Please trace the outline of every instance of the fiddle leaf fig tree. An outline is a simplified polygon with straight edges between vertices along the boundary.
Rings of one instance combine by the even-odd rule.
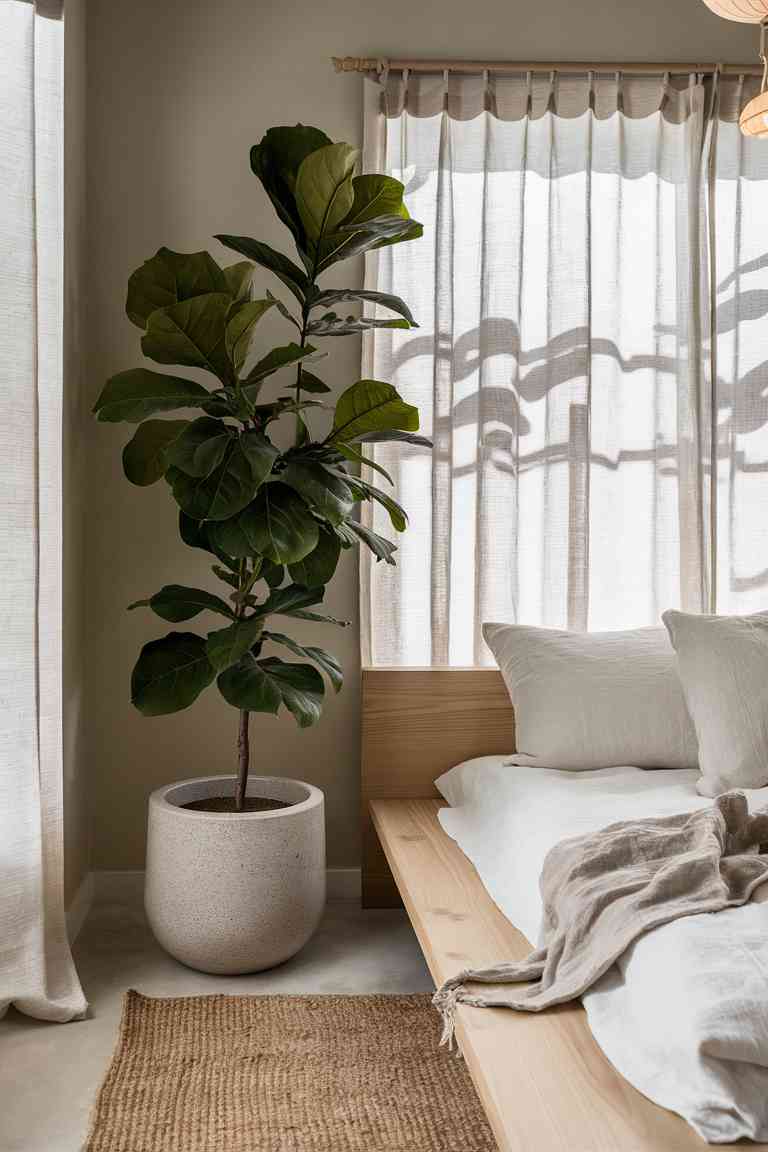
[[[407,515],[390,493],[350,470],[366,463],[389,484],[387,472],[366,458],[365,443],[393,439],[429,447],[431,442],[417,435],[420,414],[387,382],[361,379],[343,391],[332,409],[324,398],[332,389],[317,373],[320,341],[379,327],[409,329],[416,324],[406,304],[396,296],[353,288],[321,289],[319,279],[333,265],[372,249],[415,239],[423,232],[404,207],[402,183],[383,175],[355,175],[359,152],[312,127],[273,127],[251,151],[251,166],[294,241],[298,262],[257,239],[221,234],[216,239],[243,258],[223,268],[206,252],[184,254],[162,248],[129,277],[126,312],[140,330],[143,355],[158,365],[205,370],[214,378],[209,386],[169,372],[136,367],[109,378],[94,408],[98,420],[138,425],[123,452],[123,468],[130,482],[144,487],[164,478],[179,508],[179,530],[183,543],[212,555],[212,571],[224,588],[219,592],[173,584],[134,604],[177,626],[202,617],[198,632],[175,628],[143,647],[131,677],[132,702],[147,717],[187,709],[213,681],[224,699],[239,712],[236,810],[243,809],[249,768],[249,715],[287,709],[302,728],[316,723],[321,714],[326,679],[337,693],[344,679],[338,659],[322,648],[303,644],[283,630],[291,619],[342,623],[317,610],[343,550],[362,543],[380,560],[394,565],[395,545],[357,521],[360,501],[375,501],[385,508],[396,533],[406,529]],[[276,312],[291,329],[285,343],[266,351],[258,346],[259,323],[268,312]],[[252,299],[251,282],[256,266],[273,274],[289,300],[268,291],[264,299]],[[271,432],[287,416],[291,435],[279,435],[279,448]],[[391,318],[364,315],[368,304],[379,305]],[[346,315],[348,304],[362,306],[363,315]],[[184,410],[185,418],[157,418]]]

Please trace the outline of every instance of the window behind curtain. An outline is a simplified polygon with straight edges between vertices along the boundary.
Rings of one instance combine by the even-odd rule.
[[[656,623],[666,607],[732,611],[764,606],[768,582],[768,533],[760,507],[768,505],[766,394],[768,387],[768,231],[760,208],[768,191],[768,147],[742,138],[731,116],[748,93],[738,82],[717,92],[694,76],[673,86],[659,77],[642,81],[534,89],[526,111],[524,80],[492,89],[473,78],[452,78],[446,93],[434,79],[400,82],[371,104],[367,126],[369,154],[406,185],[408,208],[425,226],[424,239],[403,249],[384,249],[368,268],[368,284],[405,297],[421,326],[417,332],[378,331],[367,341],[365,372],[393,382],[420,410],[435,453],[396,445],[376,446],[376,460],[392,473],[412,525],[398,541],[398,569],[362,563],[363,660],[383,664],[470,664],[490,661],[479,627],[489,619],[596,630]],[[715,353],[710,342],[710,297],[717,306]],[[392,533],[377,509],[370,515],[377,532]],[[709,462],[717,445],[717,486]]]

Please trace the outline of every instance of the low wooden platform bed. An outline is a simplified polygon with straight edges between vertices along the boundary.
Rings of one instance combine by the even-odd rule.
[[[523,958],[530,950],[529,941],[509,923],[491,900],[473,866],[439,824],[437,813],[443,803],[434,787],[433,780],[458,762],[477,756],[510,753],[514,719],[500,674],[494,669],[368,669],[363,672],[362,722],[363,898],[366,907],[394,906],[402,898],[437,986],[464,967],[482,967],[499,961]],[[648,1101],[615,1070],[593,1039],[582,1006],[567,1006],[539,1015],[458,1006],[457,1039],[502,1152],[693,1152],[708,1147],[682,1119]],[[767,1144],[738,1143],[717,1147],[767,1149]]]

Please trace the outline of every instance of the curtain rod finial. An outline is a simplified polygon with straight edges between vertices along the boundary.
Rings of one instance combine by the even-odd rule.
[[[346,56],[344,57],[332,57],[332,62],[336,72],[362,72],[377,71],[378,61],[375,59]]]

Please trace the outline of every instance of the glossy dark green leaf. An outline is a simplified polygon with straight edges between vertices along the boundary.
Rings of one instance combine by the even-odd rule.
[[[432,442],[429,438],[394,429],[387,429],[380,431],[371,431],[359,434],[353,438],[356,443],[392,442],[401,442],[432,449]]]
[[[274,481],[261,487],[254,501],[248,506],[241,519],[242,526],[255,551],[278,564],[294,563],[310,553],[317,545],[319,533],[317,522],[312,516],[306,504],[290,486]]]
[[[263,628],[263,618],[251,617],[247,619],[237,621],[225,628],[209,633],[206,644],[206,651],[210,662],[218,673],[239,661],[259,639]]]
[[[242,390],[249,401],[255,402],[259,396],[261,382],[267,377],[285,367],[292,365],[312,355],[316,350],[312,345],[301,346],[290,342],[288,345],[276,347],[256,363],[246,377]]]
[[[391,485],[395,485],[391,476],[382,466],[372,459],[363,455],[355,445],[337,441],[334,446],[340,454],[351,462],[359,465],[368,467],[382,475]]]
[[[352,487],[358,489],[362,498],[371,499],[379,503],[388,513],[392,524],[398,532],[402,532],[406,529],[408,520],[407,514],[397,501],[374,485],[359,477],[349,478]]]
[[[251,653],[247,653],[241,660],[219,676],[217,683],[222,696],[234,707],[244,710],[276,713],[281,703],[292,713],[301,728],[311,726],[320,719],[324,694],[324,686],[320,673],[311,665],[290,663],[274,658],[256,660]]]
[[[272,590],[279,588],[283,581],[285,574],[285,569],[283,565],[276,564],[268,560],[264,560],[260,572],[260,578],[264,580]]]
[[[340,663],[332,654],[321,648],[314,646],[305,646],[300,644],[287,635],[279,632],[263,631],[263,639],[285,646],[296,655],[312,660],[326,673],[334,689],[338,693],[343,685],[343,672]]]
[[[139,423],[148,417],[158,413],[191,407],[199,407],[210,395],[204,387],[192,381],[144,369],[133,369],[113,375],[105,385],[93,409],[99,421]]]
[[[228,447],[234,442],[235,430],[221,421],[207,416],[196,419],[188,424],[184,431],[175,441],[168,453],[168,462],[192,477],[206,477],[220,464]]]
[[[268,245],[248,237],[225,235],[217,235],[216,239],[229,248],[246,256],[254,263],[271,271],[284,283],[302,305],[310,289],[310,282],[305,272],[288,258]]]
[[[237,515],[228,519],[216,521],[206,521],[206,528],[209,541],[224,553],[236,559],[240,559],[250,556],[253,550],[251,545],[240,524],[240,516]]]
[[[153,484],[164,475],[169,463],[168,450],[187,426],[188,421],[168,420],[147,420],[138,426],[132,438],[124,447],[122,457],[124,473],[130,482],[139,486],[147,486]]]
[[[232,363],[236,375],[238,376],[247,358],[256,326],[265,313],[273,307],[274,301],[269,299],[260,299],[243,303],[236,313],[228,320],[225,331],[225,345],[228,357]]]
[[[418,327],[410,310],[403,300],[396,295],[375,291],[351,289],[333,289],[320,292],[312,300],[311,310],[321,307],[332,309],[336,305],[343,302],[359,302],[376,304],[398,314],[407,321],[409,327]]]
[[[353,206],[354,194],[352,176],[360,151],[344,142],[331,144],[313,151],[305,157],[298,169],[294,191],[296,204],[310,251],[314,251],[325,235],[332,234],[347,216]]]
[[[202,612],[208,610],[233,618],[234,613],[230,606],[219,597],[201,589],[179,585],[166,585],[150,598],[132,603],[128,609],[147,606],[164,620],[175,623],[190,619]]]
[[[179,516],[179,531],[182,541],[190,547],[201,549],[217,557],[231,571],[236,571],[239,566],[236,560],[224,550],[219,547],[217,542],[210,539],[210,530],[214,523],[196,521],[181,510]],[[220,572],[216,571],[217,575],[224,579]],[[235,579],[235,587],[239,581]]]
[[[303,160],[314,151],[332,143],[328,135],[315,128],[298,124],[294,126],[282,126],[269,129],[259,144],[252,147],[250,156],[252,170],[261,181],[271,200],[279,217],[291,230],[300,250],[305,250],[303,226],[296,206],[295,189],[297,174]]]
[[[162,247],[155,255],[132,274],[129,279],[126,305],[126,312],[130,320],[140,328],[145,329],[149,317],[153,311],[205,293],[228,291],[229,287],[225,272],[221,269],[207,252],[179,253]]]
[[[228,445],[220,465],[207,477],[191,477],[175,467],[168,470],[166,477],[181,508],[192,518],[198,520],[226,520],[245,508],[270,471],[278,452],[259,432],[248,431]]]
[[[394,554],[398,547],[385,538],[379,535],[366,526],[354,520],[348,520],[344,525],[340,526],[340,530],[347,538],[356,537],[364,542],[374,554],[378,562],[382,560],[387,564],[395,566]]]
[[[285,612],[284,614],[291,617],[308,621],[333,624],[344,628],[349,627],[350,621],[346,620],[342,620],[310,610],[300,609],[295,611]]]
[[[297,584],[312,588],[328,584],[335,573],[340,554],[341,544],[336,533],[320,525],[318,542],[314,550],[300,561],[290,565],[289,572],[292,580]]]
[[[228,290],[236,302],[249,299],[252,280],[255,269],[255,264],[247,259],[223,268]]]
[[[368,432],[390,429],[418,430],[419,424],[418,409],[402,400],[397,391],[392,385],[377,380],[361,380],[346,389],[337,402],[330,440],[350,441]]]
[[[204,368],[210,371],[226,384],[232,377],[225,346],[225,330],[231,298],[228,293],[218,292],[198,296],[155,311],[149,317],[145,334],[142,339],[142,350],[148,358],[164,364],[178,364]]]
[[[324,241],[322,252],[317,272],[321,272],[337,261],[351,258],[381,247],[420,238],[423,234],[423,226],[412,219],[395,216],[386,216],[367,222],[359,228],[343,226],[335,234]]]
[[[264,602],[255,606],[255,612],[261,617],[275,614],[290,615],[299,609],[303,609],[322,602],[325,591],[324,587],[306,587],[294,585],[290,585],[283,588],[275,588]]]
[[[133,705],[146,716],[170,714],[187,708],[213,680],[215,673],[208,659],[203,638],[191,633],[172,631],[163,638],[144,645],[133,671],[131,682],[131,696]]]
[[[335,313],[331,313],[311,322],[309,326],[309,334],[315,337],[343,336],[376,329],[407,329],[411,326],[405,319],[378,319],[370,317],[338,317]]]
[[[301,389],[313,394],[319,394],[328,393],[332,390],[321,379],[302,366],[301,379]]]
[[[321,464],[297,460],[290,463],[281,476],[283,482],[296,490],[299,494],[316,513],[332,524],[338,524],[350,514],[354,506],[355,500],[349,485],[337,474],[331,473]]]

